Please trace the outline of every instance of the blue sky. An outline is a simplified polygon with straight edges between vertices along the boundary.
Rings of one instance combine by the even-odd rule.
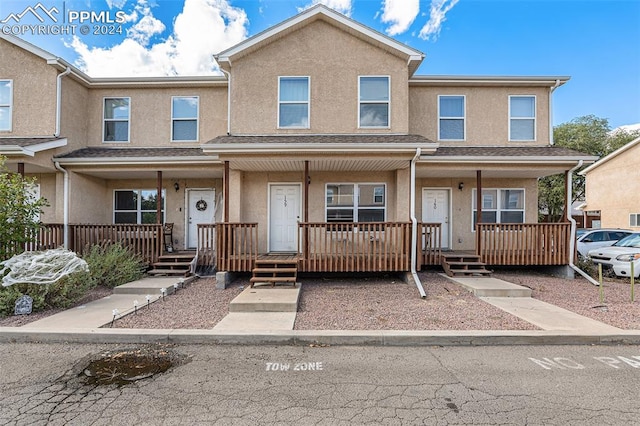
[[[72,63],[92,76],[167,75],[190,75],[218,73],[211,56],[292,16],[315,3],[323,3],[356,20],[425,53],[427,57],[416,74],[422,75],[528,75],[571,76],[571,80],[554,93],[554,123],[559,124],[580,116],[591,114],[608,119],[611,127],[640,123],[640,0],[283,0],[257,1],[241,0],[0,0],[0,31],[10,31],[24,39]],[[69,12],[103,12],[101,21],[95,16],[84,22],[91,34],[80,34],[81,23],[76,21],[75,35],[33,34],[33,30],[17,25],[36,24],[61,27],[63,14],[68,21]],[[39,2],[42,24],[31,14],[6,20],[12,15],[21,14],[29,6],[35,8]],[[121,30],[121,34],[91,35],[94,30]],[[49,10],[57,22],[42,14],[43,9]],[[110,25],[116,18],[125,22]]]

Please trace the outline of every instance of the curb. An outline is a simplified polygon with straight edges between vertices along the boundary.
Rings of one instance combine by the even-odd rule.
[[[640,329],[614,334],[600,334],[578,333],[570,331],[422,331],[373,330],[369,331],[309,330],[249,332],[234,331],[226,332],[207,330],[179,329],[104,329],[40,330],[34,329],[26,331],[19,328],[3,327],[0,331],[0,343],[89,343],[122,344],[203,344],[226,345],[287,345],[368,346],[500,346],[523,345],[640,345]]]

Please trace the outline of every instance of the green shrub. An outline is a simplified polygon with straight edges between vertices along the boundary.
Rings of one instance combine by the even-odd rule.
[[[111,288],[142,278],[147,267],[140,256],[132,253],[132,251],[118,243],[106,245],[93,245],[83,258],[88,263],[91,282],[91,288],[98,286],[103,286]]]
[[[91,288],[89,286],[91,282],[89,273],[85,272],[78,272],[63,278],[53,284],[17,284],[7,287],[0,287],[0,317],[14,314],[16,300],[23,295],[29,295],[33,300],[32,311],[37,312],[48,309],[55,308],[66,308],[72,305],[83,296]]]
[[[140,256],[134,254],[128,249],[120,244],[93,245],[84,258],[89,267],[89,272],[78,272],[65,277],[53,284],[46,285],[30,284],[17,284],[7,287],[0,286],[0,317],[14,314],[15,303],[18,298],[25,294],[33,298],[33,313],[52,308],[67,308],[71,306],[89,291],[97,286],[103,286],[111,288],[142,278],[146,269],[145,265]]]

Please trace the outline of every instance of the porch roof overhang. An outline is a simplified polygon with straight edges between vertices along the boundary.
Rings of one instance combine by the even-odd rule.
[[[133,179],[155,178],[157,171],[162,171],[165,178],[218,178],[223,176],[222,162],[215,156],[207,155],[199,148],[133,148],[111,147],[90,147],[77,150],[54,157],[52,160],[64,167],[72,169],[76,172],[106,179],[115,179],[122,178],[122,174],[126,172],[126,178]]]
[[[0,154],[7,156],[17,156],[34,157],[36,153],[40,152],[65,146],[67,145],[67,138],[45,137],[5,137],[0,139]]]
[[[419,135],[393,134],[343,134],[321,135],[290,135],[252,135],[224,136],[218,137],[202,146],[204,153],[216,153],[221,161],[228,161],[232,169],[248,171],[302,171],[308,161],[310,171],[376,171],[402,169],[409,167],[409,162],[419,149],[423,152],[434,152],[439,145]]]
[[[416,176],[421,178],[430,177],[438,177],[475,178],[478,170],[482,171],[483,178],[540,178],[546,176],[563,173],[580,163],[590,164],[596,161],[597,157],[566,148],[551,146],[529,147],[499,147],[440,147],[434,154],[421,156],[417,163]]]

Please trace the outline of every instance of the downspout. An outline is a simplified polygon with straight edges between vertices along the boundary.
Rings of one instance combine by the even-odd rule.
[[[69,178],[68,171],[61,167],[57,160],[54,164],[56,169],[62,172],[64,176],[63,181],[63,242],[64,248],[69,249]]]
[[[560,80],[556,79],[555,85],[550,88],[549,100],[549,104],[548,108],[549,112],[549,137],[550,145],[554,145],[553,128],[553,118],[552,109],[553,111],[552,102],[552,97],[553,93],[560,85]]]
[[[71,68],[67,67],[65,71],[57,75],[56,96],[56,127],[55,132],[53,136],[57,138],[61,132],[61,113],[62,83],[62,78],[67,75],[71,72]]]
[[[570,206],[570,201],[572,198],[572,173],[583,165],[583,160],[580,160],[578,164],[570,170],[567,176],[567,201],[569,204],[564,208],[570,211],[567,215],[566,215],[571,224],[570,241],[569,266],[585,278],[594,285],[599,285],[599,283],[592,277],[584,271],[579,268],[573,263],[576,241],[575,234],[576,236],[576,222],[573,218],[570,212],[571,204]]]
[[[225,71],[221,66],[220,69],[227,77],[228,81],[228,96],[227,103],[228,101],[227,112],[227,135],[230,136],[231,134],[230,129],[231,131],[231,121],[230,123],[231,115],[231,76],[230,72]]]
[[[412,225],[411,246],[411,274],[422,299],[426,298],[426,294],[421,282],[417,274],[416,266],[417,262],[417,219],[415,216],[415,164],[421,153],[421,148],[417,148],[415,155],[411,161],[410,166],[410,217]]]

